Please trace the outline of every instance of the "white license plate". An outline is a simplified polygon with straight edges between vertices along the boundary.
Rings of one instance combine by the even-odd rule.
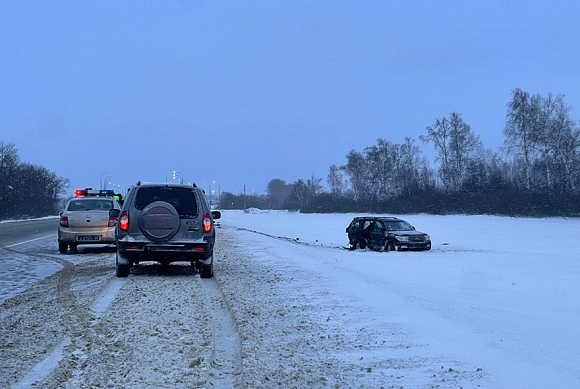
[[[100,240],[100,236],[77,236],[77,241],[98,241]]]

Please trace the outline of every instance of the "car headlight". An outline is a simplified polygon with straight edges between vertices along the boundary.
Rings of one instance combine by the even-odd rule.
[[[425,240],[429,240],[430,241],[431,240],[429,235],[427,234],[425,234]]]
[[[396,239],[402,242],[407,242],[409,241],[409,237],[404,235],[395,235]]]

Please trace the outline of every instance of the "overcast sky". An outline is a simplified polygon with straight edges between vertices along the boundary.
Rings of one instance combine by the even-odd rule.
[[[379,137],[401,144],[407,136],[417,140],[436,119],[457,110],[489,149],[498,150],[503,141],[502,131],[511,91],[517,87],[534,94],[564,94],[575,122],[580,118],[580,1],[335,1],[203,1],[171,0],[163,1],[4,1],[0,13],[0,141],[15,143],[22,161],[38,164],[71,181],[71,188],[98,187],[100,176],[126,188],[137,181],[171,181],[173,169],[182,173],[186,182],[194,181],[208,189],[206,180],[219,182],[221,190],[240,194],[245,184],[249,193],[265,194],[267,182],[276,177],[289,182],[315,175],[325,182],[330,164],[344,165],[347,152],[373,145]]]

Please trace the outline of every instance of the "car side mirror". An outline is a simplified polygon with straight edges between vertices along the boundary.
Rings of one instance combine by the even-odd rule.
[[[109,217],[118,218],[120,214],[121,211],[118,209],[110,209],[109,212]]]
[[[412,228],[413,230],[417,230],[416,229],[413,225]]]
[[[221,217],[221,212],[216,210],[212,211],[211,212],[212,218],[215,219],[220,219]]]

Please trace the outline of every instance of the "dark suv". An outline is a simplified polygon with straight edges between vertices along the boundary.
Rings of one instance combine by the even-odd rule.
[[[213,220],[221,217],[220,211],[211,211],[203,190],[195,185],[191,186],[168,183],[157,184],[137,182],[127,193],[118,221],[115,233],[117,246],[116,265],[116,276],[127,277],[133,264],[145,261],[153,261],[165,264],[177,261],[187,261],[196,266],[202,278],[209,278],[213,276],[213,251],[215,239]]]
[[[416,231],[414,227],[404,220],[393,217],[355,217],[346,229],[348,235],[350,247],[353,251],[358,248],[363,249],[367,247],[371,249],[380,251],[409,250],[431,250],[431,244],[430,236],[422,232]]]

